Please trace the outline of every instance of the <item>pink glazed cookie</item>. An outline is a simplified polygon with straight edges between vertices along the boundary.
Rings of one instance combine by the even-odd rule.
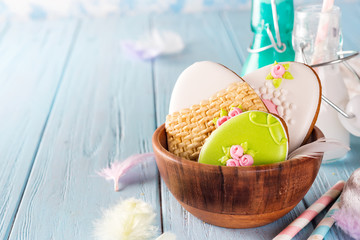
[[[289,134],[289,152],[299,147],[308,137],[313,129],[318,116],[320,107],[322,90],[320,81],[315,71],[310,67],[302,63],[292,62],[276,63],[266,66],[244,76],[243,78],[255,91],[259,95],[270,112],[279,116],[286,122]]]

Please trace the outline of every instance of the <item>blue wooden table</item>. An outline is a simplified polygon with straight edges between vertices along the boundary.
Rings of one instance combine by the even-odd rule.
[[[259,228],[238,230],[226,229],[207,224],[195,218],[181,207],[158,176],[156,165],[152,161],[139,166],[136,177],[125,179],[129,185],[115,193],[111,185],[95,173],[115,160],[125,158],[133,154],[152,151],[151,136],[155,129],[165,121],[171,92],[178,75],[189,65],[196,61],[211,60],[225,65],[239,73],[247,53],[246,49],[253,38],[249,27],[250,11],[235,11],[188,14],[171,14],[132,16],[115,16],[103,18],[36,21],[2,21],[0,28],[0,239],[92,239],[93,222],[101,216],[101,211],[128,197],[140,198],[151,204],[157,213],[156,223],[161,231],[172,231],[180,240],[255,239],[271,239],[340,179],[346,180],[355,169],[360,167],[360,139],[351,137],[351,151],[343,162],[323,165],[314,184],[306,196],[294,210],[274,223]],[[154,28],[177,31],[184,39],[186,48],[181,54],[159,58],[153,61],[141,61],[130,58],[121,51],[120,42],[129,39],[136,39]],[[354,2],[340,5],[343,11],[342,24],[344,39],[344,49],[360,50],[360,3]],[[295,239],[306,239],[324,215],[323,213],[297,235]],[[349,239],[339,228],[333,227],[325,239]]]

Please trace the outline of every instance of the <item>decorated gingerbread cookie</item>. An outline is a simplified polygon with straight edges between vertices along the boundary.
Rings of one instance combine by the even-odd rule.
[[[237,74],[220,64],[208,61],[201,61],[193,64],[184,70],[178,78],[172,93],[169,108],[169,114],[179,111],[183,109],[189,108],[193,105],[198,104],[202,101],[208,99],[221,90],[226,89],[231,83],[236,82],[243,81]]]
[[[321,85],[318,77],[314,70],[310,67],[301,63],[294,62],[276,63],[264,67],[246,75],[243,78],[257,93],[263,100],[269,111],[281,117],[286,122],[289,133],[289,150],[290,152],[299,147],[305,141],[312,131],[318,115],[321,101]]]
[[[246,166],[268,164],[286,160],[288,151],[288,140],[286,128],[280,119],[274,115],[266,112],[256,111],[250,111],[242,112],[241,109],[234,107],[228,114],[223,110],[221,117],[216,120],[218,127],[207,140],[201,150],[198,162],[214,165],[239,166]]]
[[[238,81],[229,85],[227,88],[220,91],[210,98],[192,106],[173,113],[167,116],[165,126],[167,134],[168,150],[177,156],[192,160],[197,160],[201,149],[205,141],[215,129],[215,124],[212,120],[219,116],[222,110],[226,111],[230,111],[233,106],[241,107],[244,110],[253,110],[268,111],[258,95],[254,91],[246,82]]]

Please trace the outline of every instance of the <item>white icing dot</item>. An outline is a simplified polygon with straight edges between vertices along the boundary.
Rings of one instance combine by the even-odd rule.
[[[279,98],[280,101],[283,102],[286,100],[286,96],[285,95],[281,95]]]
[[[277,110],[280,116],[283,116],[284,114],[284,108],[281,106],[277,106]]]
[[[279,90],[275,90],[273,94],[274,97],[279,97],[281,94]]]
[[[296,105],[292,103],[289,105],[289,109],[293,110],[296,109]]]
[[[264,87],[260,87],[259,91],[260,89],[260,93],[265,94],[266,92],[266,88]]]
[[[290,119],[289,116],[285,115],[284,117],[283,115],[284,120],[287,122],[289,122]]]
[[[289,105],[291,105],[287,102],[283,102],[282,106],[285,108],[289,108]]]
[[[292,119],[289,119],[288,123],[292,125],[296,122]]]
[[[291,110],[289,108],[285,108],[284,113],[286,114],[284,115],[290,116],[291,114]]]
[[[273,89],[267,88],[268,91],[266,92],[270,95],[273,96]]]
[[[270,88],[273,86],[272,81],[266,81],[265,83],[265,87],[266,86]]]
[[[281,105],[281,101],[277,98],[272,98],[271,101],[276,105]]]
[[[262,97],[264,99],[271,99],[271,95],[267,94],[263,94]]]
[[[257,89],[255,89],[255,93],[258,95],[260,95],[260,91]]]
[[[287,90],[282,88],[280,91],[281,91],[281,93],[286,95],[288,92]]]

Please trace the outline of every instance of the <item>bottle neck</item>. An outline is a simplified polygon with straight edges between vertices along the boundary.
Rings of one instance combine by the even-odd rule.
[[[259,33],[266,34],[266,26],[269,26],[274,35],[275,33],[274,22],[271,1],[269,0],[253,0],[252,3],[251,30],[255,33]],[[278,23],[279,29],[281,34],[291,33],[293,28],[294,18],[294,9],[293,0],[276,0],[276,8],[278,19]]]

